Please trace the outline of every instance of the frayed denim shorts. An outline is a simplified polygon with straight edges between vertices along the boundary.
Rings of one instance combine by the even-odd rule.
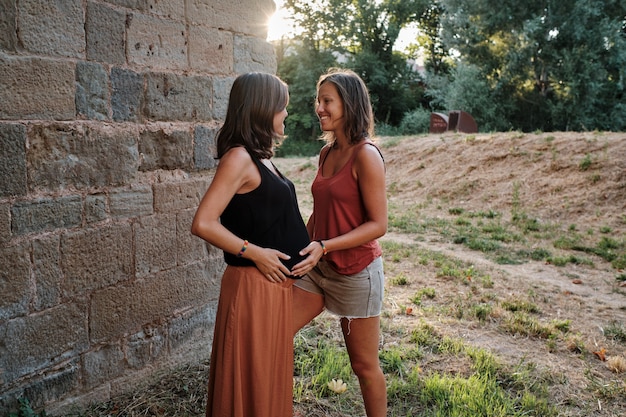
[[[381,312],[384,292],[384,277],[382,257],[377,257],[368,266],[358,273],[351,275],[343,275],[335,272],[325,260],[320,260],[315,268],[310,271],[301,279],[293,284],[306,291],[323,295],[325,300],[325,308],[330,312],[349,319],[358,318],[365,318],[379,316]]]

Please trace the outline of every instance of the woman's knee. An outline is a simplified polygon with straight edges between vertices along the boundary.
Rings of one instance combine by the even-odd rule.
[[[357,360],[351,361],[351,365],[352,369],[355,374],[359,379],[372,380],[376,378],[382,374],[382,372],[377,356],[375,359],[369,360]]]

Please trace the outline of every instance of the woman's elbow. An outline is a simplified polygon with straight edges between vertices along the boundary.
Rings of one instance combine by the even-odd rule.
[[[194,219],[191,226],[191,234],[195,235],[196,236],[200,236],[201,231],[201,227],[200,222],[196,219]]]
[[[382,220],[376,223],[377,225],[377,230],[376,228],[377,233],[377,237],[375,238],[379,238],[386,234],[388,226],[388,223],[386,219],[384,220]]]

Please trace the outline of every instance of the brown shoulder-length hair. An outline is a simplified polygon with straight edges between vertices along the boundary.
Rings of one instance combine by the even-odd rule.
[[[258,72],[254,72],[239,75],[235,80],[231,89],[225,121],[217,136],[217,159],[221,158],[227,151],[234,147],[241,146],[245,147],[250,154],[260,159],[267,159],[273,157],[273,145],[274,139],[281,139],[280,135],[274,131],[273,124],[275,114],[281,111],[288,105],[288,85],[275,75]]]
[[[326,73],[320,76],[317,85],[317,92],[324,83],[332,83],[336,88],[343,103],[345,125],[345,132],[347,136],[352,144],[357,143],[365,139],[373,138],[374,134],[374,117],[369,92],[364,82],[360,76],[350,69],[330,68]],[[332,131],[322,133],[322,139],[329,143],[333,142],[335,138]]]

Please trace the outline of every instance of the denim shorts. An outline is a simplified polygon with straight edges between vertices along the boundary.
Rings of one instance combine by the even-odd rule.
[[[325,308],[330,312],[345,318],[365,318],[379,316],[381,312],[384,292],[384,278],[382,257],[377,257],[368,266],[358,273],[351,275],[343,275],[335,272],[323,258],[312,271],[308,272],[301,280],[296,280],[294,284],[303,290],[324,296]]]

